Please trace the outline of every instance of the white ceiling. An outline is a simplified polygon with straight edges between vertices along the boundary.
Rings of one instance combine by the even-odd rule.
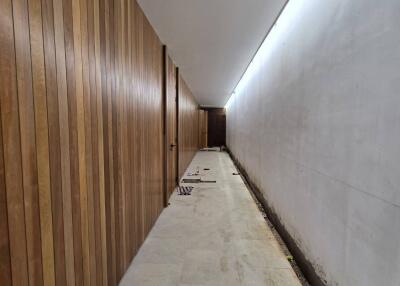
[[[162,42],[168,46],[169,53],[177,66],[179,66],[181,74],[189,86],[201,106],[208,106],[223,107],[240,78],[275,19],[287,0],[138,0],[141,7],[158,34]]]

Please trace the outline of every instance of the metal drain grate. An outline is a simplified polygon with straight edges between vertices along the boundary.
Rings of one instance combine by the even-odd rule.
[[[178,195],[191,195],[191,193],[194,188],[195,187],[189,186],[179,186],[177,190],[178,191]]]

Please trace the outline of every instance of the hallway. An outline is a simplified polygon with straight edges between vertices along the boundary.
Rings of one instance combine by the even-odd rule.
[[[240,176],[234,174],[236,169],[228,154],[224,152],[200,152],[195,156],[183,178],[199,178],[217,182],[210,183],[181,184],[195,186],[190,195],[180,195],[175,191],[170,199],[170,205],[163,211],[155,225],[128,269],[120,284],[124,286],[132,285],[149,286],[188,285],[281,285],[300,285],[299,281],[255,203],[246,186]],[[199,168],[201,176],[188,176],[189,173],[195,172]]]
[[[400,286],[400,0],[354,0],[350,1],[288,0],[0,0],[1,21],[0,28],[0,286],[147,286],[229,285]]]

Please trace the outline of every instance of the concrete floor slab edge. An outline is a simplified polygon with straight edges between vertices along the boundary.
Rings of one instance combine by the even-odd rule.
[[[262,205],[265,212],[268,218],[271,222],[284,242],[291,253],[300,269],[310,284],[314,286],[326,286],[327,282],[320,277],[317,273],[314,266],[307,258],[301,249],[297,245],[295,241],[291,235],[287,230],[283,222],[279,218],[279,217],[264,197],[261,191],[254,183],[249,177],[247,172],[233,154],[227,146],[226,150],[229,155],[234,163],[247,187],[252,192]]]

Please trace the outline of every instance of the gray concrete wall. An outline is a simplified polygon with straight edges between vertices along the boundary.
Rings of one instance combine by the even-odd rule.
[[[251,66],[250,71],[238,87],[235,95],[227,107],[227,138],[228,146],[263,193],[301,249],[329,285],[400,286],[400,0],[291,0],[278,23]]]

